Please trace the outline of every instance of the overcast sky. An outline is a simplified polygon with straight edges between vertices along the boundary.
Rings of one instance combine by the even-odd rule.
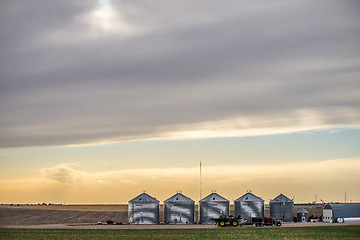
[[[0,104],[1,116],[0,123],[1,147],[81,144],[157,138],[236,136],[266,134],[277,132],[318,128],[333,126],[358,125],[360,121],[360,14],[360,1],[333,1],[178,1],[29,1],[15,0],[0,2]]]
[[[360,200],[360,191],[355,183],[360,181],[360,33],[360,0],[304,0],[300,1],[278,0],[235,1],[196,0],[117,1],[113,0],[90,1],[86,0],[5,0],[0,3],[0,203],[21,202],[123,203],[145,190],[162,200],[181,190],[195,200],[199,200],[199,160],[203,163],[203,196],[215,189],[229,199],[235,199],[250,189],[267,201],[282,192],[290,198],[295,196],[297,202],[310,202],[316,196],[327,201],[342,201],[345,190],[349,199]],[[220,182],[213,176],[218,174],[225,176]]]

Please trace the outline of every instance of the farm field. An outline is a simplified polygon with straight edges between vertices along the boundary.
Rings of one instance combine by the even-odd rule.
[[[360,239],[360,225],[355,226],[339,226],[317,227],[272,228],[225,228],[203,229],[123,229],[119,230],[115,229],[64,229],[0,229],[0,239],[61,239],[122,239]]]
[[[0,225],[30,225],[53,224],[91,223],[95,223],[99,221],[105,222],[108,220],[112,220],[115,222],[127,223],[128,219],[128,208],[127,204],[97,204],[93,205],[43,205],[21,206],[0,205]],[[295,214],[299,208],[304,207],[309,211],[309,215],[321,216],[323,205],[318,204],[316,205],[305,205],[296,204],[294,207]],[[163,206],[161,203],[160,208],[160,222],[164,222]],[[195,209],[195,221],[198,221],[198,207],[196,204]],[[267,203],[265,206],[265,216],[269,216],[269,207]],[[230,214],[234,214],[234,206],[230,204]]]
[[[35,205],[23,206],[25,205],[17,206],[2,205],[1,204],[0,209],[25,209],[44,210],[54,210],[75,211],[125,211],[125,213],[128,209],[128,205],[126,204],[84,204],[82,205],[70,204],[68,205]]]
[[[120,221],[126,223],[127,219],[127,211],[90,211],[68,210],[57,210],[43,209],[21,208],[0,208],[0,225],[30,225],[53,224],[57,224],[61,223],[65,224],[82,223],[95,223],[99,221],[105,221],[109,220]]]

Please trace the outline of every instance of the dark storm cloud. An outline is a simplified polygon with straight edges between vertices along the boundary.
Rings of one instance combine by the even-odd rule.
[[[162,132],[170,132],[177,126],[232,119],[240,116],[250,121],[254,118],[270,119],[275,115],[281,114],[296,126],[297,120],[292,113],[298,110],[309,109],[321,115],[323,124],[359,124],[358,115],[333,116],[334,111],[359,112],[360,32],[358,11],[360,6],[357,1],[303,1],[298,3],[257,1],[253,3],[234,1],[199,1],[195,3],[184,1],[159,1],[155,3],[127,1],[114,1],[112,7],[119,17],[108,22],[91,14],[99,4],[87,5],[87,1],[37,1],[36,5],[21,1],[0,2],[0,74],[1,98],[0,143],[2,147],[17,146],[64,144],[73,144],[112,140],[128,140],[162,136]],[[108,23],[117,28],[109,28]],[[264,127],[272,127],[268,122]]]

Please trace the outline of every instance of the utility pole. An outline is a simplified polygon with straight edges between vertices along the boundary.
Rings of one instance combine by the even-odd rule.
[[[347,193],[345,191],[345,202],[346,204]]]
[[[201,161],[200,162],[200,201],[202,198],[202,178],[201,180],[202,176],[202,168],[201,170],[202,166]]]

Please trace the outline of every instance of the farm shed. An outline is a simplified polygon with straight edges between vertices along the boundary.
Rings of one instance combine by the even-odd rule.
[[[297,212],[297,222],[307,222],[308,220],[308,211],[306,209],[302,208]]]
[[[293,200],[289,199],[289,198],[282,194],[270,201],[270,216],[278,220],[280,220],[286,222],[290,222],[294,220],[294,204]]]
[[[331,204],[326,204],[323,210],[323,221],[326,222],[336,222],[340,218],[344,219],[345,218],[360,218],[360,203],[335,203],[333,204],[329,203]]]
[[[235,217],[239,216],[239,214],[241,218],[246,219],[249,217],[264,218],[264,200],[257,196],[252,193],[248,192],[234,201],[235,213]]]
[[[194,222],[194,210],[195,202],[191,199],[185,196],[181,193],[178,193],[164,201],[164,222],[167,224],[174,224],[178,223],[185,224],[193,224]]]
[[[202,224],[213,223],[215,222],[209,219],[213,218],[218,218],[221,214],[224,215],[228,216],[229,214],[230,203],[229,200],[228,200],[216,193],[211,193],[211,194],[204,198],[199,201],[200,223]]]
[[[132,224],[158,224],[159,222],[159,201],[156,199],[145,193],[143,193],[128,202],[128,215],[129,223]]]

